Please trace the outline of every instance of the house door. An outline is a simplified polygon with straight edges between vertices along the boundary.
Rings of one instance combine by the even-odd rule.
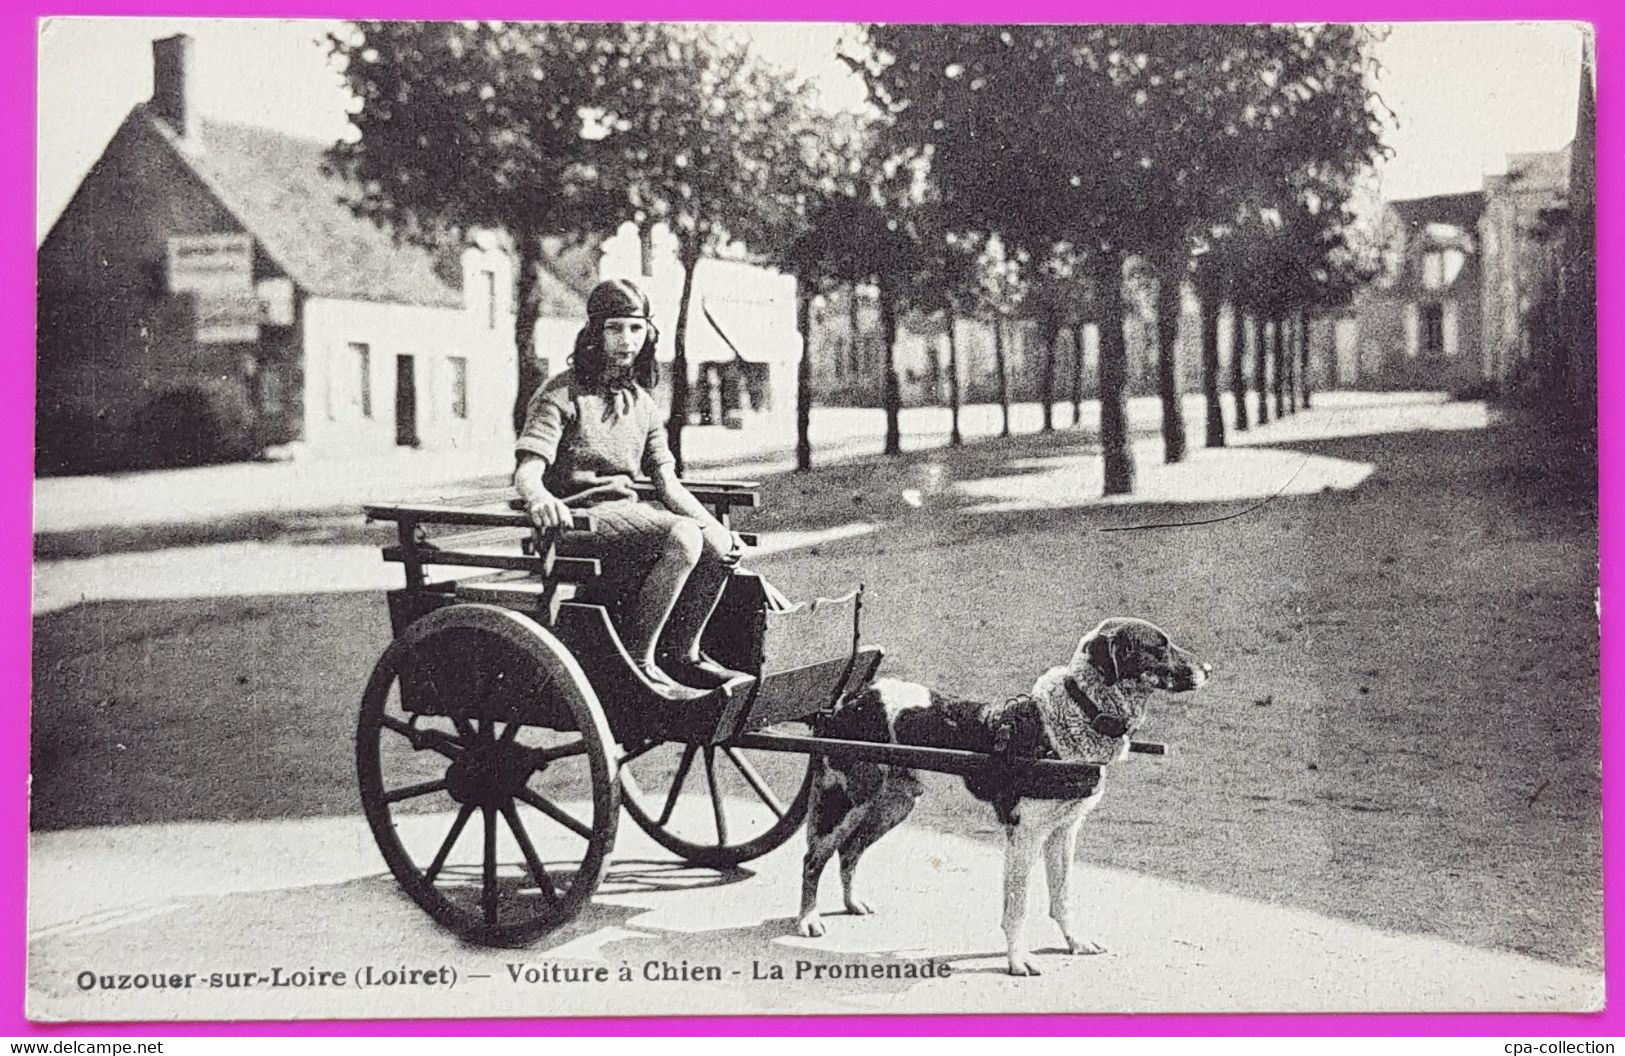
[[[419,445],[417,430],[417,406],[413,357],[409,355],[398,355],[396,361],[396,445],[415,447]]]
[[[1444,322],[1443,307],[1439,304],[1429,304],[1422,309],[1422,345],[1425,353],[1435,357],[1443,355],[1445,351]]]

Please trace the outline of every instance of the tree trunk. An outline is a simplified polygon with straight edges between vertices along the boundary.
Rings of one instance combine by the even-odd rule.
[[[513,410],[514,431],[516,436],[522,431],[532,396],[544,381],[535,349],[535,325],[540,286],[539,272],[541,248],[539,232],[532,229],[520,229],[513,233],[518,256],[515,301],[516,395]]]
[[[855,281],[850,284],[848,292],[849,356],[848,366],[850,374],[861,376],[866,367],[861,354],[861,334],[858,301],[858,283]]]
[[[1009,394],[1009,384],[1004,341],[1003,316],[996,313],[993,318],[995,354],[998,394],[1002,417],[1002,437],[1011,437],[1011,418]]]
[[[1122,256],[1119,250],[1105,249],[1095,255],[1096,285],[1101,307],[1099,317],[1102,321],[1098,364],[1101,417],[1100,435],[1104,465],[1104,495],[1132,494],[1134,488],[1134,465],[1128,440],[1125,399],[1127,371],[1127,351],[1123,328],[1124,312],[1122,293]]]
[[[1040,380],[1040,392],[1042,407],[1042,431],[1046,433],[1053,431],[1053,406],[1055,387],[1056,359],[1056,346],[1058,339],[1059,328],[1047,322],[1043,322],[1041,335],[1045,346],[1044,364]]]
[[[879,301],[885,353],[882,397],[886,418],[886,427],[884,453],[888,455],[897,455],[901,453],[900,432],[900,409],[901,403],[900,382],[895,365],[895,349],[897,330],[896,308],[890,292],[883,284],[880,289]]]
[[[1270,420],[1268,383],[1270,347],[1270,329],[1272,324],[1265,318],[1255,322],[1256,331],[1255,348],[1255,370],[1254,385],[1257,396],[1257,421],[1259,425],[1266,425]]]
[[[808,471],[813,466],[810,439],[810,419],[813,397],[811,322],[812,316],[812,286],[804,281],[798,283],[797,314],[798,329],[802,338],[802,352],[797,371],[797,470]]]
[[[1186,451],[1186,439],[1177,371],[1178,337],[1181,304],[1180,285],[1174,277],[1175,267],[1164,265],[1158,278],[1156,331],[1158,347],[1159,384],[1165,464],[1173,464],[1183,461]]]
[[[1284,349],[1285,371],[1288,413],[1296,414],[1298,408],[1297,391],[1297,349],[1301,339],[1298,317],[1294,314],[1287,317],[1287,330],[1288,338]]]
[[[1284,392],[1285,340],[1285,315],[1279,315],[1274,322],[1274,339],[1272,343],[1272,356],[1273,376],[1272,385],[1275,403],[1275,414],[1278,419],[1285,416]]]
[[[1311,392],[1310,369],[1311,361],[1310,338],[1310,327],[1306,318],[1301,325],[1302,336],[1299,348],[1299,384],[1301,389],[1302,407],[1307,412],[1311,407]]]
[[[1231,392],[1235,407],[1235,418],[1234,427],[1237,432],[1246,432],[1249,427],[1249,415],[1247,403],[1247,389],[1245,373],[1245,359],[1247,348],[1247,337],[1255,328],[1255,323],[1251,316],[1240,314],[1232,304]]]
[[[1071,328],[1074,350],[1072,404],[1074,429],[1081,428],[1081,410],[1083,399],[1085,364],[1084,324],[1075,322]]]
[[[671,382],[671,405],[667,424],[668,444],[675,461],[677,473],[681,476],[685,468],[682,441],[683,430],[687,422],[689,398],[688,360],[686,354],[686,339],[695,270],[698,262],[698,254],[685,251],[682,256],[683,280],[674,339],[674,353]]]
[[[1200,307],[1201,333],[1202,382],[1206,415],[1205,445],[1210,448],[1225,447],[1225,431],[1222,411],[1219,354],[1219,327],[1220,305],[1210,298],[1202,301]]]
[[[951,424],[950,445],[956,447],[962,445],[962,437],[960,423],[960,406],[961,400],[959,364],[956,330],[957,318],[951,308],[947,314],[949,355],[948,364],[948,390],[951,413]]]

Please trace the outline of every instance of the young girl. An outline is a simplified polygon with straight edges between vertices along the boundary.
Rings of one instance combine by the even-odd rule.
[[[589,509],[595,523],[594,534],[574,552],[605,558],[606,568],[647,570],[622,610],[618,631],[642,674],[669,700],[691,699],[737,675],[702,656],[699,639],[742,549],[742,543],[680,484],[666,439],[664,416],[651,393],[657,382],[656,333],[646,295],[628,280],[610,280],[599,283],[588,296],[586,324],[577,336],[570,369],[550,380],[529,402],[526,423],[516,443],[515,484],[534,523],[542,527],[568,526],[573,510]],[[640,470],[652,480],[660,506],[640,501],[631,483]]]

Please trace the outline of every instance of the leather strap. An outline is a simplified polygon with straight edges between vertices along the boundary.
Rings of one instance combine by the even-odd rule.
[[[1071,700],[1078,706],[1090,723],[1091,727],[1096,733],[1109,738],[1120,738],[1128,735],[1132,728],[1129,719],[1120,715],[1102,711],[1096,702],[1092,700],[1075,679],[1069,676],[1064,681],[1065,688]]]

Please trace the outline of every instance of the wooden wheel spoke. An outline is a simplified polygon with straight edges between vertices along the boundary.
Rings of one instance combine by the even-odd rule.
[[[519,818],[518,813],[512,802],[508,801],[502,808],[503,815],[516,841],[519,845],[533,879],[547,901],[552,904],[558,902],[558,894],[551,877],[544,866]]]
[[[470,942],[506,946],[528,943],[576,917],[604,876],[625,793],[617,772],[618,745],[607,736],[602,711],[565,647],[532,619],[499,606],[458,603],[432,606],[399,633],[368,679],[355,732],[355,756],[365,817],[385,861],[407,895],[432,918]],[[528,780],[550,763],[561,761],[544,780]],[[482,832],[472,832],[477,814]]]
[[[704,752],[704,764],[707,782],[712,802],[717,835],[717,846],[721,847],[727,845],[727,826],[723,798],[718,787],[715,763],[715,749],[708,745]]]
[[[497,855],[496,846],[497,841],[496,814],[494,807],[486,806],[483,810],[484,843],[482,881],[482,911],[485,923],[490,926],[495,926],[498,918],[498,894],[496,884]]]
[[[385,716],[380,719],[381,726],[406,738],[411,744],[414,750],[431,750],[449,759],[455,759],[461,754],[464,745],[456,739],[440,731],[428,729],[418,729],[393,717]]]
[[[530,758],[536,768],[561,759],[573,757],[585,754],[587,750],[587,743],[585,738],[579,738],[568,743],[545,748],[531,749]]]
[[[384,794],[384,803],[394,803],[447,789],[447,781],[442,778],[395,789]]]
[[[465,804],[461,809],[446,838],[429,867],[424,874],[425,880],[432,885],[439,874],[474,810],[474,806]]]
[[[657,823],[662,826],[666,825],[670,820],[697,750],[697,746],[691,744],[686,746],[669,791],[667,799]]]
[[[578,834],[585,839],[591,839],[593,834],[591,827],[584,824],[557,806],[528,788],[518,790],[517,798],[541,812],[559,824]]]
[[[646,743],[641,746],[624,753],[619,760],[619,766],[623,767],[665,743],[657,739]]]
[[[755,768],[748,760],[741,756],[737,749],[725,746],[724,752],[758,796],[773,812],[777,818],[782,820],[787,815],[787,809],[784,805],[767,785]]]

